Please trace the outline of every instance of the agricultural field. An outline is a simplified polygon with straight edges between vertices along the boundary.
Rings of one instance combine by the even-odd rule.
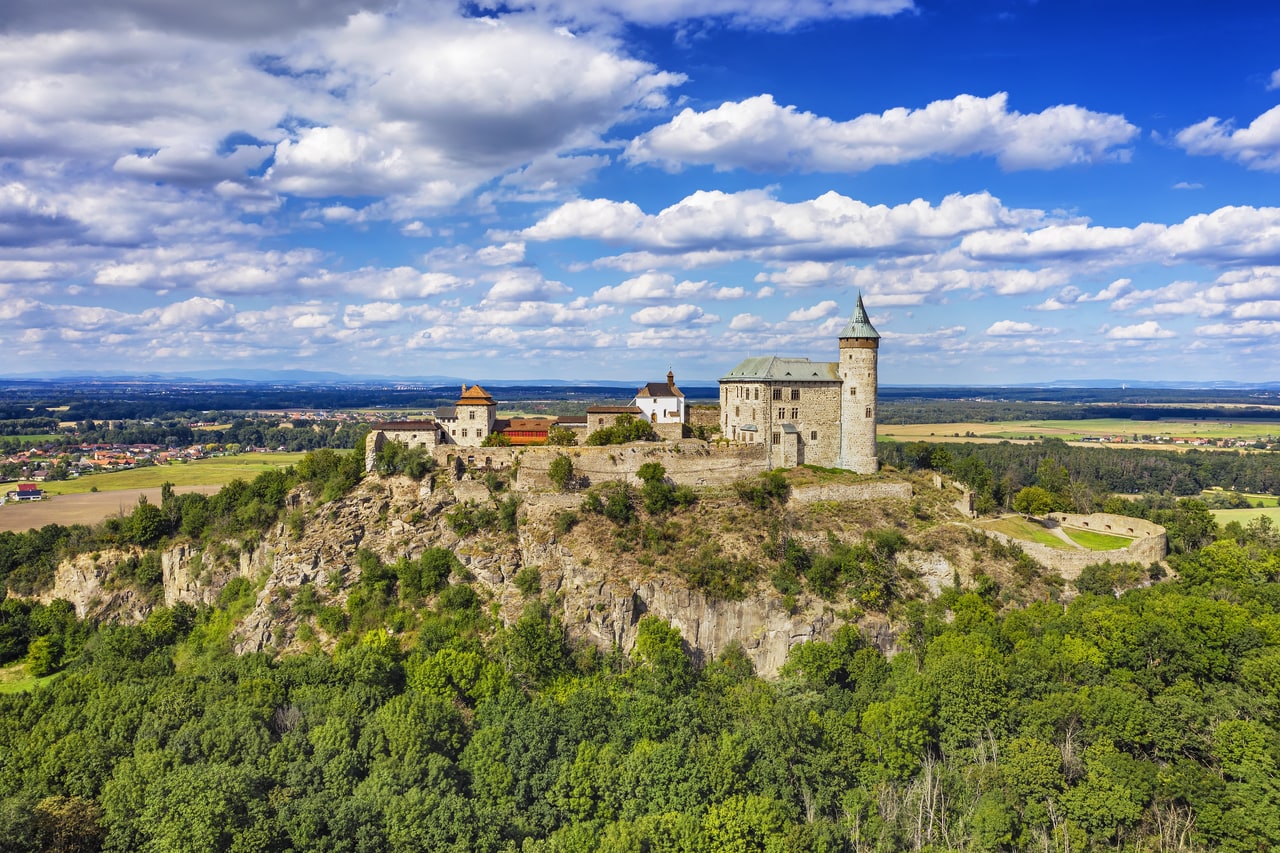
[[[1232,521],[1238,522],[1242,525],[1246,525],[1255,519],[1261,516],[1269,517],[1276,526],[1280,528],[1280,507],[1272,505],[1264,508],[1251,508],[1212,510],[1210,511],[1219,525],[1224,525]]]
[[[207,458],[188,462],[149,466],[121,471],[87,475],[71,480],[48,482],[41,487],[50,495],[67,495],[88,493],[95,489],[99,492],[139,489],[158,488],[166,482],[179,486],[221,486],[235,479],[251,480],[264,470],[287,467],[301,460],[303,453],[276,452],[272,453],[256,453]]]
[[[1059,438],[1066,441],[1081,441],[1085,439],[1105,439],[1115,436],[1132,445],[1136,436],[1160,436],[1175,439],[1237,439],[1251,442],[1280,436],[1280,421],[1226,421],[1163,419],[1137,421],[1125,418],[1100,418],[1080,420],[1035,420],[980,423],[886,424],[879,425],[878,434],[882,437],[905,441],[1005,440],[1022,441],[1035,441],[1047,438]]]

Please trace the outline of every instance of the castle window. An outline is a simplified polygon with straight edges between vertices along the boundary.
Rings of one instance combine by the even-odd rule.
[[[467,437],[469,431],[465,428],[463,428],[461,434],[463,438]]]
[[[868,405],[865,410],[865,418],[872,418],[872,408]]]
[[[772,434],[772,445],[780,445],[780,433],[776,432]]]
[[[791,389],[790,399],[793,401],[798,401],[800,398],[800,389]]]
[[[474,420],[475,418],[475,412],[476,411],[473,410],[469,411],[469,419]]]
[[[793,420],[798,419],[798,408],[791,408],[791,419]]]
[[[778,411],[777,418],[782,421],[786,416],[786,412],[785,408],[780,408],[776,411]]]
[[[456,437],[457,436],[457,432],[456,428],[451,430],[451,435],[452,435]]]
[[[812,441],[816,441],[817,439],[817,434],[816,430],[812,431],[811,430],[810,439]]]
[[[759,391],[761,390],[757,386],[754,390],[754,398],[755,400],[759,400]]]
[[[479,428],[477,428],[476,433],[476,437],[479,438],[483,437],[483,430]]]
[[[776,402],[782,400],[782,388],[773,388],[773,398]]]
[[[734,408],[734,416],[739,418],[740,414],[740,407],[736,406]]]
[[[856,397],[857,389],[855,388],[850,388],[850,397]]]

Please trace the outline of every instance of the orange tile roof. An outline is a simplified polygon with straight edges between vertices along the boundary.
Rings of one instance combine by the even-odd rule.
[[[480,386],[477,384],[468,389],[464,386],[462,393],[456,404],[457,405],[496,405],[492,397]]]

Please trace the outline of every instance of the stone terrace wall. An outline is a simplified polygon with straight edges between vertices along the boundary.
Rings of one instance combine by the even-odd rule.
[[[910,500],[913,493],[910,483],[870,482],[869,483],[801,486],[792,490],[790,502],[797,504],[809,504],[828,501],[833,502],[895,499]]]
[[[1063,526],[1117,534],[1140,536],[1126,548],[1104,551],[1054,549],[1045,545],[1015,539],[995,531],[982,529],[987,535],[1004,542],[1017,544],[1028,556],[1057,573],[1065,580],[1074,581],[1086,566],[1104,563],[1134,563],[1146,565],[1162,560],[1167,554],[1167,536],[1163,527],[1141,519],[1105,514],[1080,515],[1056,513],[1049,517]]]
[[[524,490],[553,488],[546,472],[557,455],[569,455],[576,475],[587,479],[589,484],[615,480],[640,484],[635,472],[646,462],[657,462],[663,465],[670,480],[679,485],[702,486],[726,485],[740,479],[767,471],[764,445],[749,447],[717,447],[695,439],[672,443],[637,443],[596,447],[548,447],[526,448],[520,458],[517,487]]]

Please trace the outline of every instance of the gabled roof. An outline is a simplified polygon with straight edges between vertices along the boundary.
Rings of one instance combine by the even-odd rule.
[[[598,406],[591,406],[587,408],[587,414],[643,414],[642,410],[636,406],[615,406],[602,405]]]
[[[839,382],[838,364],[831,362],[814,362],[806,358],[786,358],[774,356],[750,357],[744,360],[719,380],[721,381],[765,380],[770,381],[830,381]]]
[[[456,406],[439,406],[434,410],[435,416],[439,419],[451,420],[456,418]]]
[[[665,397],[684,398],[683,393],[677,388],[662,382],[651,382],[641,387],[637,392],[636,397]]]
[[[859,294],[856,306],[852,316],[841,332],[839,338],[846,339],[850,338],[879,339],[880,336],[871,323],[865,309],[861,294]]]
[[[480,386],[477,384],[468,389],[464,386],[462,393],[456,404],[457,406],[468,405],[483,405],[487,406],[496,404],[492,397]]]

